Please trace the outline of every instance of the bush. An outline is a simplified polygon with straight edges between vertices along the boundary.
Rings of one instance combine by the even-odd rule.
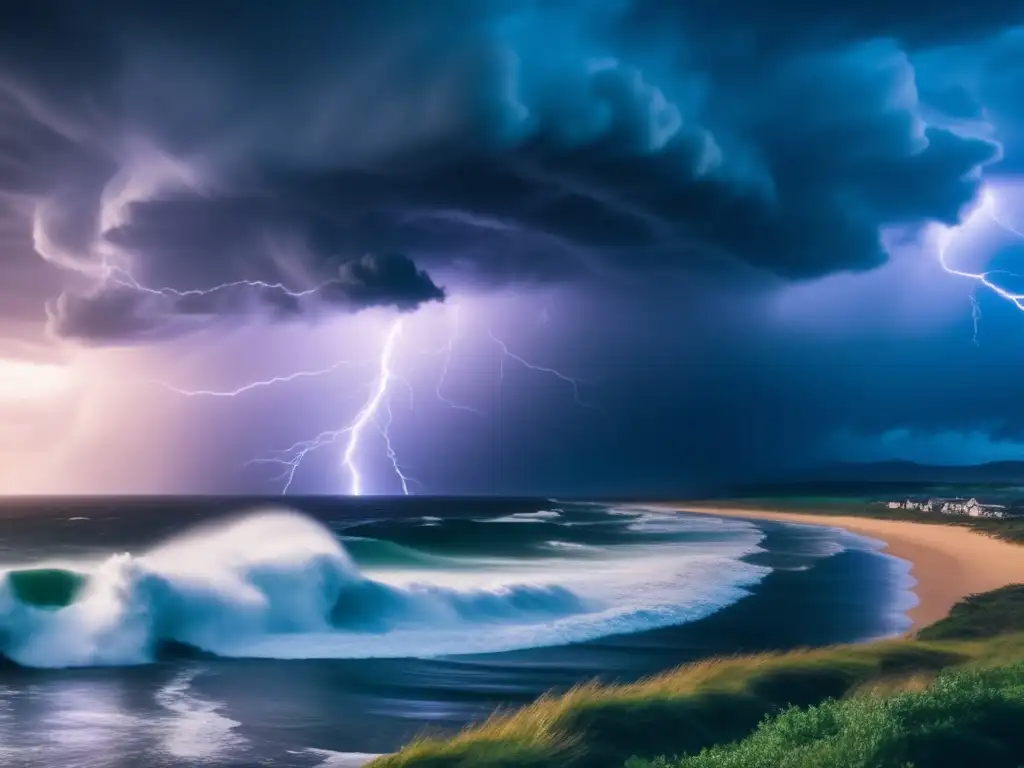
[[[866,696],[832,701],[805,709],[791,708],[777,717],[765,719],[751,736],[732,745],[707,748],[698,755],[674,760],[630,760],[629,768],[873,768],[965,768],[971,766],[990,768],[1018,768],[1024,761],[1024,664],[1019,663],[994,669],[976,670],[965,669],[943,673],[928,690],[883,697]]]

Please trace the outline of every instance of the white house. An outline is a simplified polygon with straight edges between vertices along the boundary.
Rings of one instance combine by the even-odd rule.
[[[992,518],[1004,518],[1006,515],[1006,509],[1005,505],[987,504],[985,505],[979,505],[980,513],[978,516]]]
[[[941,511],[945,514],[967,514],[971,516],[979,516],[976,514],[972,514],[972,510],[979,510],[978,502],[973,498],[968,500],[958,499],[949,500],[942,504]]]
[[[1006,508],[1002,505],[988,504],[980,504],[975,498],[965,499],[960,498],[948,499],[935,499],[916,501],[911,499],[885,502],[888,509],[902,509],[926,511],[937,511],[944,514],[957,515],[965,515],[976,518],[980,517],[1003,518],[1007,516]]]

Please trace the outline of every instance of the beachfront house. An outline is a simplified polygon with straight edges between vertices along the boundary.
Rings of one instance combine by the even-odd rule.
[[[904,509],[924,511],[931,511],[932,507],[932,500],[920,500],[906,499],[898,501],[890,501],[886,502],[886,506],[890,509]]]
[[[979,517],[996,518],[1003,518],[1007,516],[1007,509],[1004,505],[992,504],[979,505]]]
[[[977,518],[1004,518],[1009,516],[1009,511],[1004,505],[994,504],[981,504],[974,498],[967,499],[959,498],[945,499],[933,498],[925,500],[904,499],[885,502],[887,508],[923,511],[935,511],[950,515],[964,515]]]
[[[945,514],[955,514],[978,518],[1003,518],[1007,516],[1007,511],[1005,505],[991,504],[981,504],[975,498],[965,500],[961,499],[946,500],[942,502],[941,511]]]
[[[973,498],[967,500],[958,498],[943,501],[940,511],[944,514],[951,514],[977,516],[977,511],[979,507],[977,500]]]

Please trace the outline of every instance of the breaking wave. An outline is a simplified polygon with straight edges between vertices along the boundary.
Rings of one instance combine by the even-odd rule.
[[[481,521],[479,522],[500,523],[528,523],[549,522],[561,518],[561,511],[556,509],[550,510],[540,510],[532,512],[523,512]]]
[[[39,667],[119,666],[153,662],[160,648],[173,643],[221,656],[283,658],[351,658],[429,656],[492,652],[566,643],[692,621],[738,599],[768,571],[737,559],[756,550],[762,534],[753,528],[737,537],[735,544],[707,555],[665,546],[642,555],[610,556],[599,564],[558,561],[546,568],[483,568],[474,572],[419,571],[369,576],[358,569],[338,537],[317,521],[286,509],[252,513],[229,523],[199,528],[139,555],[120,554],[88,566],[22,568],[0,572],[0,653],[21,665]]]

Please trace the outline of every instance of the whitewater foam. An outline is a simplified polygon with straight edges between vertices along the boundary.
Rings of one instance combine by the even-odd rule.
[[[596,547],[574,542],[556,540],[552,540],[545,543],[545,546],[553,549],[575,551],[598,551],[598,547]]]
[[[323,759],[315,768],[359,768],[384,755],[379,754],[350,752],[346,753],[314,748],[308,748],[299,753],[294,754],[307,754]]]
[[[551,510],[540,510],[533,512],[522,512],[500,517],[481,520],[477,522],[502,523],[533,523],[548,522],[562,518],[561,510],[553,509]]]
[[[200,670],[191,669],[181,672],[156,693],[155,701],[166,711],[172,715],[164,725],[161,742],[162,750],[177,760],[191,760],[208,761],[235,750],[246,741],[235,730],[242,724],[224,716],[219,711],[223,705],[205,699],[192,692],[192,685]]]
[[[161,643],[174,642],[223,656],[289,658],[352,658],[430,656],[492,652],[566,643],[686,622],[706,615],[739,598],[768,571],[737,559],[756,550],[762,535],[754,526],[737,527],[727,542],[700,546],[622,547],[620,553],[593,559],[555,559],[551,565],[477,571],[434,571],[364,574],[357,568],[336,536],[321,523],[287,509],[253,513],[228,523],[200,528],[141,555],[119,554],[84,572],[88,581],[73,603],[57,610],[26,604],[15,596],[7,573],[0,581],[0,635],[3,653],[23,666],[60,667],[142,664],[153,660]],[[546,509],[544,520],[559,514]]]

